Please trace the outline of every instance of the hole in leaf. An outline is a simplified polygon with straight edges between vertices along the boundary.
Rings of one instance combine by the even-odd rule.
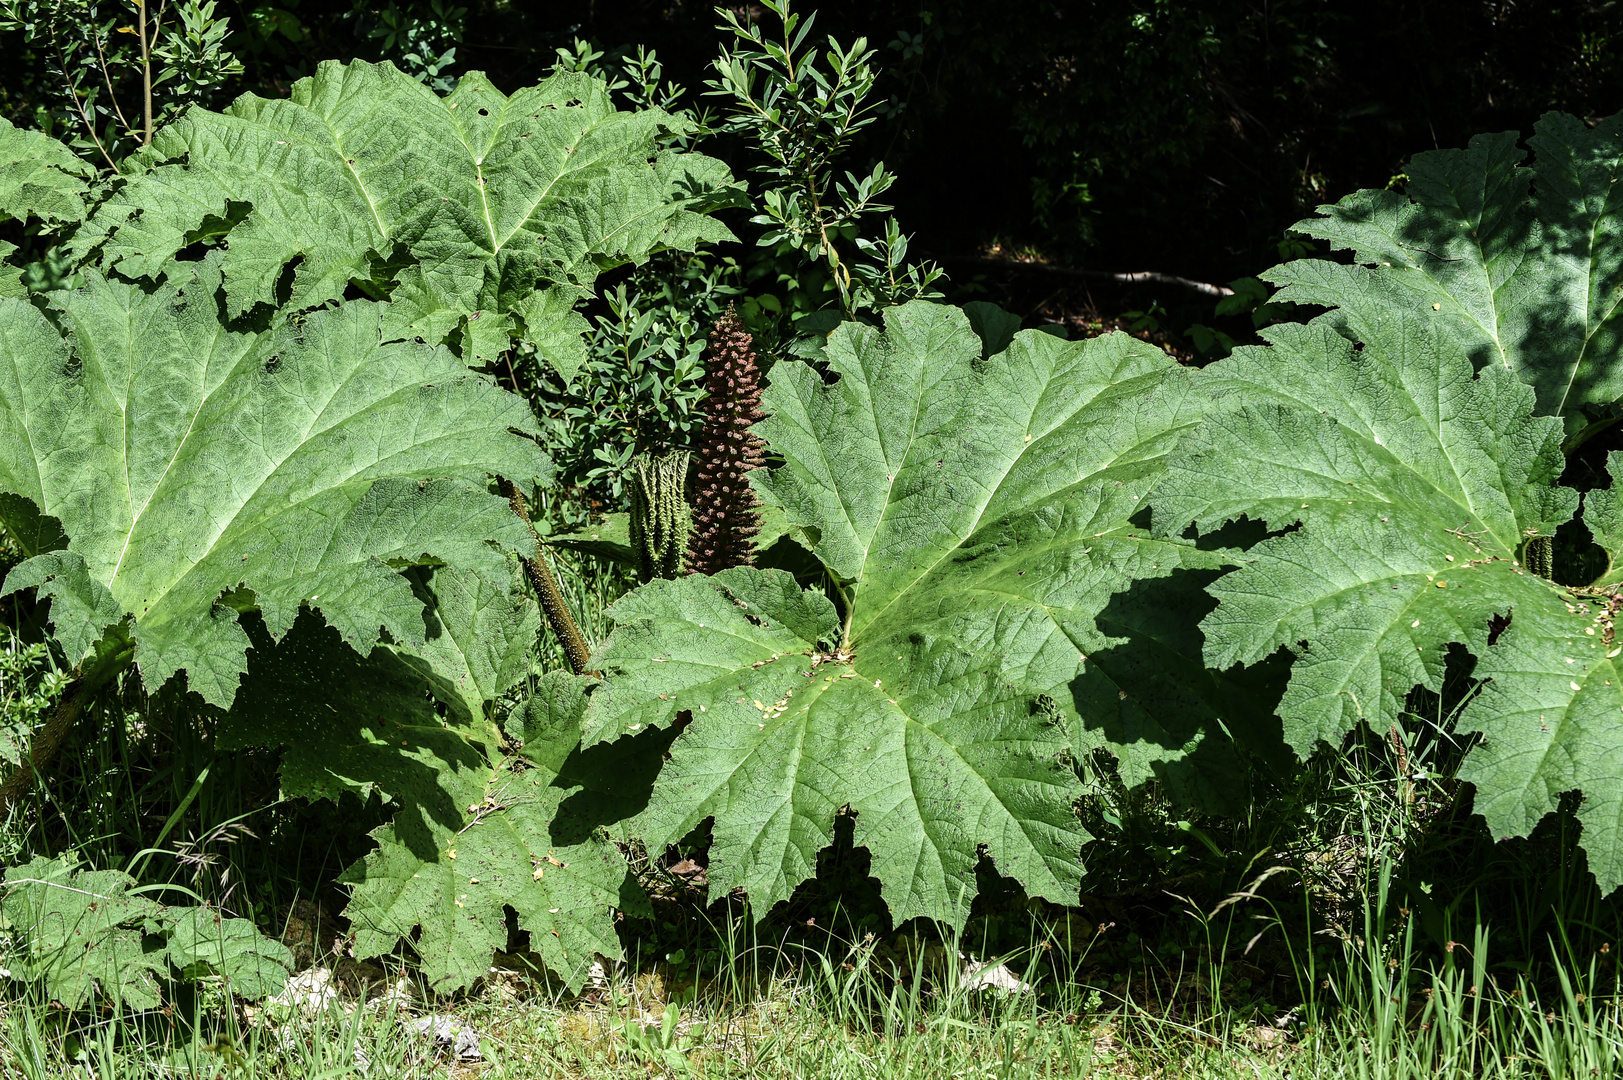
[[[490,114],[488,109],[484,108],[481,108],[477,110],[479,116],[489,116]]]

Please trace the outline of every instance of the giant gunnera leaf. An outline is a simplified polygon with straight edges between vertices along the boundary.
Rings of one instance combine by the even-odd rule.
[[[1079,791],[1069,753],[1109,745],[1132,782],[1160,774],[1187,794],[1235,792],[1239,783],[1230,745],[1218,734],[1231,689],[1204,674],[1195,622],[1211,607],[1201,590],[1225,557],[1135,525],[1179,431],[1197,418],[1188,375],[1159,350],[1121,334],[1078,343],[1031,331],[985,345],[960,310],[918,302],[887,312],[883,330],[847,323],[828,340],[826,374],[803,362],[778,362],[758,429],[785,463],[758,482],[827,570],[831,590],[801,589],[787,573],[744,568],[647,584],[610,609],[617,626],[593,662],[606,672],[586,717],[588,742],[689,718],[639,823],[650,844],[664,844],[713,819],[709,880],[716,890],[746,887],[762,915],[808,877],[845,809],[897,920],[923,915],[961,926],[976,890],[975,868],[982,851],[1033,895],[1073,901],[1084,833],[1071,806]],[[1131,595],[1132,578],[1146,578],[1148,591]]]
[[[221,746],[283,745],[283,794],[316,798],[380,794],[395,807],[392,820],[372,833],[380,846],[343,875],[354,891],[344,914],[355,923],[357,956],[385,955],[407,937],[431,986],[443,992],[467,986],[487,972],[493,952],[507,948],[509,907],[530,938],[530,949],[573,990],[582,985],[595,956],[620,956],[613,911],[643,912],[647,905],[609,831],[640,808],[664,745],[648,739],[604,768],[607,747],[585,755],[579,749],[586,679],[553,672],[508,716],[503,741],[520,747],[516,753],[499,753],[495,733],[446,724],[429,693],[445,689],[385,644],[363,659],[344,647],[335,631],[307,615],[281,642],[273,642],[255,625],[253,667],[236,704],[220,725]]]
[[[1623,168],[1623,113],[1591,126],[1570,114],[1546,113],[1528,141],[1535,157],[1528,166],[1516,131],[1475,137],[1465,148],[1420,153],[1408,167],[1405,191],[1358,191],[1295,228],[1354,254],[1350,265],[1306,259],[1283,264],[1264,276],[1285,287],[1276,299],[1334,307],[1333,321],[1357,341],[1382,333],[1382,324],[1398,311],[1437,324],[1430,340],[1444,354],[1506,369],[1535,389],[1537,414],[1560,416],[1569,448],[1615,420],[1623,390],[1623,194],[1617,183]]]
[[[477,72],[463,75],[445,98],[389,64],[328,62],[292,86],[287,100],[242,96],[222,114],[196,108],[158,133],[139,173],[95,213],[76,243],[128,277],[157,277],[174,254],[201,237],[225,237],[224,275],[228,310],[235,315],[260,302],[277,303],[279,283],[292,266],[288,303],[302,308],[341,296],[352,281],[375,294],[393,289],[397,327],[437,343],[462,318],[464,346],[480,357],[506,347],[509,331],[522,333],[563,367],[573,361],[585,324],[572,305],[601,270],[669,248],[688,249],[732,234],[702,213],[735,197],[726,168],[712,158],[660,148],[660,133],[681,131],[688,122],[655,109],[618,111],[601,80],[566,71],[508,97]]]
[[[492,473],[529,480],[551,472],[525,402],[475,374],[445,348],[382,340],[383,305],[357,302],[256,328],[224,322],[217,262],[199,264],[172,264],[162,286],[142,287],[90,274],[83,290],[52,294],[48,312],[18,300],[0,300],[0,494],[5,519],[43,514],[61,524],[59,533],[34,527],[28,534],[69,538],[13,569],[5,589],[39,586],[71,664],[85,659],[108,627],[127,619],[143,680],[154,688],[180,673],[205,702],[227,707],[235,697],[249,642],[237,614],[256,610],[274,638],[286,633],[302,609],[316,610],[363,656],[386,634],[400,648],[429,647],[435,631],[403,566],[448,564],[494,583],[511,581],[510,550],[526,547],[529,533],[503,500],[485,490]]]
[[[164,910],[153,900],[128,893],[135,881],[122,871],[80,871],[72,857],[57,859],[37,857],[27,863],[6,869],[0,908],[8,924],[26,936],[26,952],[13,975],[42,983],[49,996],[71,1009],[81,1007],[97,992],[138,1009],[155,1008],[161,1004],[161,982],[170,972],[159,920]]]
[[[209,907],[164,907],[144,894],[169,892],[165,886],[135,888],[135,881],[122,871],[78,869],[73,855],[55,859],[40,857],[6,870],[0,886],[0,912],[9,928],[21,934],[24,946],[8,960],[12,977],[39,984],[50,998],[74,1010],[98,996],[138,1010],[161,1006],[164,986],[178,975],[181,980],[218,979],[238,996],[255,1000],[280,991],[294,960],[286,946],[261,934],[250,920],[226,917]]]
[[[1474,371],[1461,339],[1475,333],[1419,304],[1402,302],[1353,329],[1335,314],[1263,332],[1270,345],[1244,348],[1200,373],[1213,411],[1183,439],[1154,502],[1157,529],[1171,536],[1192,522],[1204,531],[1245,516],[1276,532],[1246,552],[1240,568],[1209,586],[1219,605],[1204,621],[1206,657],[1215,668],[1252,661],[1285,647],[1296,655],[1280,711],[1287,740],[1305,757],[1324,741],[1334,745],[1360,722],[1386,734],[1416,685],[1440,691],[1448,648],[1457,643],[1478,657],[1474,675],[1485,682],[1458,722],[1461,732],[1480,734],[1460,774],[1475,784],[1475,803],[1496,836],[1525,835],[1570,790],[1584,793],[1579,815],[1591,868],[1608,892],[1623,883],[1623,789],[1617,781],[1623,734],[1623,678],[1613,620],[1619,599],[1611,571],[1589,588],[1561,587],[1529,571],[1523,553],[1529,539],[1548,537],[1575,513],[1580,496],[1556,483],[1564,467],[1561,418],[1541,415],[1534,391],[1502,364]],[[1588,494],[1585,521],[1616,562],[1619,515],[1611,490]]]
[[[35,219],[51,226],[74,224],[82,220],[86,212],[85,199],[94,170],[63,144],[41,132],[19,129],[0,117],[0,221]],[[24,295],[20,270],[3,262],[16,248],[15,244],[0,240],[0,296]]]

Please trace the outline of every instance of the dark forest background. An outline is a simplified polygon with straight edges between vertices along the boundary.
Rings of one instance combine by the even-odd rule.
[[[1359,188],[1393,184],[1413,153],[1463,144],[1476,132],[1529,128],[1539,115],[1554,108],[1594,119],[1623,109],[1623,7],[1609,0],[1549,4],[1492,0],[999,0],[871,0],[800,5],[817,16],[816,36],[865,37],[879,50],[881,115],[863,134],[851,164],[882,159],[901,179],[888,196],[919,257],[939,259],[951,275],[948,296],[999,275],[998,258],[1033,254],[1053,265],[1121,271],[1152,270],[1216,283],[1258,272],[1279,259],[1284,231],[1313,208]],[[218,14],[231,20],[227,44],[245,67],[211,95],[217,106],[243,91],[276,97],[323,58],[391,58],[416,49],[442,81],[478,68],[507,90],[541,79],[557,61],[556,50],[584,39],[611,57],[643,45],[656,50],[667,78],[687,87],[686,103],[703,105],[702,85],[722,37],[713,5],[689,0],[587,2],[283,0],[278,4],[220,0]],[[0,111],[19,124],[69,126],[50,89],[56,80],[50,48],[14,31],[0,36]],[[90,6],[108,20],[128,19],[125,2]],[[727,157],[725,141],[706,150]]]

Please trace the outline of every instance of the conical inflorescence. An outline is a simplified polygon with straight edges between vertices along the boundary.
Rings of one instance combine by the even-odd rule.
[[[753,564],[754,540],[761,526],[760,504],[747,473],[764,465],[764,442],[749,429],[761,419],[761,375],[751,338],[734,310],[729,308],[712,329],[707,366],[707,396],[700,405],[707,417],[695,455],[696,467],[693,531],[687,554],[688,570],[711,575],[732,567]]]

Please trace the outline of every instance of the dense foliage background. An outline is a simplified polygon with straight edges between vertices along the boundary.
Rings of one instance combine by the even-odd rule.
[[[1594,118],[1623,106],[1623,11],[1611,0],[1535,4],[1487,0],[1038,0],[991,5],[964,0],[818,3],[816,36],[864,37],[878,49],[880,118],[860,136],[853,172],[880,158],[902,178],[889,195],[920,253],[947,261],[960,287],[986,268],[960,262],[1001,240],[1004,250],[1034,243],[1057,262],[1119,270],[1152,269],[1218,283],[1250,273],[1273,259],[1284,229],[1313,207],[1364,187],[1385,187],[1416,151],[1462,145],[1475,132],[1529,128],[1551,108]],[[441,82],[477,68],[506,91],[536,82],[578,38],[609,54],[655,49],[669,79],[690,89],[690,105],[708,74],[717,43],[713,4],[693,1],[604,3],[423,0],[286,0],[274,3],[234,0],[217,5],[230,22],[224,45],[242,60],[242,71],[208,90],[217,106],[246,90],[273,98],[331,56],[389,59]],[[49,114],[60,129],[73,126],[57,88],[60,55],[48,40],[27,44],[15,28],[0,35],[0,115],[35,126]],[[129,21],[122,5],[74,0],[92,23]]]

